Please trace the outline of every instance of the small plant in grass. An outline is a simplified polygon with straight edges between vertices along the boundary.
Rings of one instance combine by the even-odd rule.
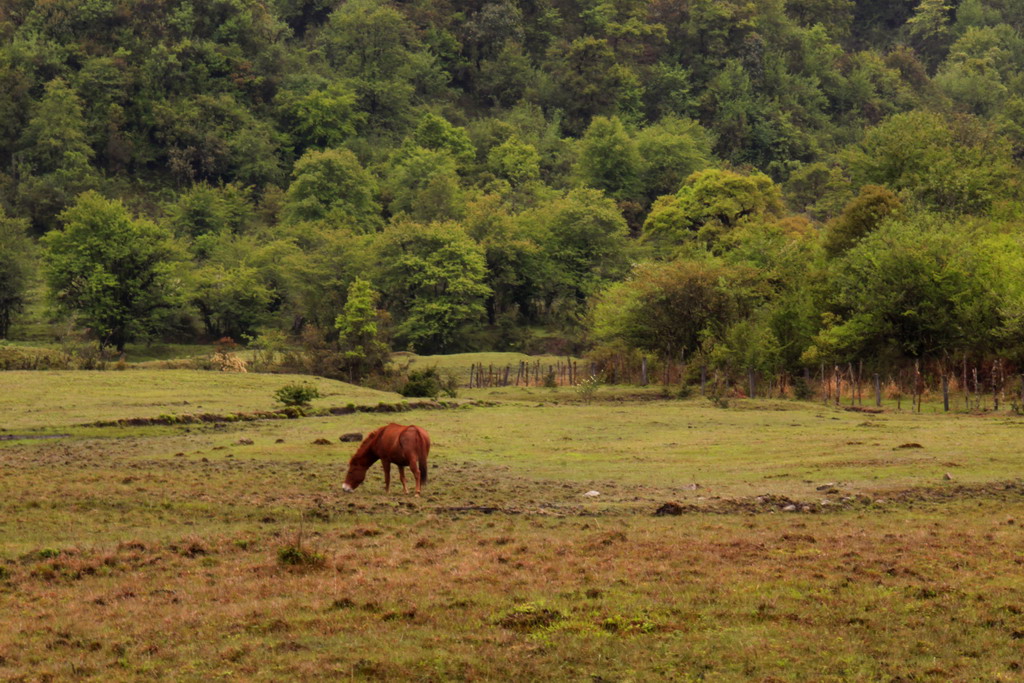
[[[285,386],[277,390],[274,395],[276,400],[286,406],[304,407],[309,405],[312,400],[320,397],[320,394],[316,387],[303,383],[294,383]]]
[[[307,550],[298,545],[288,545],[278,549],[278,562],[283,565],[297,567],[320,567],[324,565],[325,559],[322,554]]]
[[[576,393],[585,403],[589,404],[594,398],[601,384],[600,379],[592,375],[579,383],[575,388]]]
[[[552,367],[543,378],[543,386],[547,388],[557,388],[557,379],[555,371]]]

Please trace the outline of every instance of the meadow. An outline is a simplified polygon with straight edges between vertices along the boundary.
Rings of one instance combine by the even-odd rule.
[[[724,409],[703,398],[671,399],[651,390],[603,387],[586,403],[570,388],[509,388],[461,392],[491,404],[450,409],[208,424],[84,427],[95,420],[170,414],[199,406],[220,411],[273,409],[272,393],[287,377],[200,372],[137,371],[0,373],[0,435],[68,437],[0,440],[0,680],[348,680],[671,680],[676,681],[1019,680],[1024,662],[1024,533],[1024,491],[1019,444],[1024,419],[1008,413],[859,412],[808,402],[735,399]],[[379,466],[354,494],[339,488],[354,445],[337,440],[346,432],[365,432],[390,420],[422,425],[433,435],[430,480],[423,496],[385,495]],[[397,397],[329,381],[324,406],[397,401]]]

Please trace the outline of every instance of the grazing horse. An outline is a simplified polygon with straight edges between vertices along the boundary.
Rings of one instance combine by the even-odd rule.
[[[427,459],[431,442],[428,434],[423,428],[392,423],[373,431],[364,439],[351,459],[346,477],[342,487],[345,492],[352,492],[364,481],[368,468],[378,459],[382,461],[385,478],[385,491],[389,493],[391,467],[392,463],[397,464],[404,493],[408,493],[404,470],[407,466],[411,469],[415,482],[415,494],[420,495],[422,484],[426,483],[428,476]]]

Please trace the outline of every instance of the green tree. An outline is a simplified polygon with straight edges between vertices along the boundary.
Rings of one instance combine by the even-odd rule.
[[[947,4],[945,0],[921,0],[913,15],[907,22],[906,26],[913,45],[919,54],[923,55],[928,63],[934,66],[940,61],[949,45],[951,37],[950,22],[954,9],[953,5]]]
[[[194,239],[204,235],[224,232],[241,233],[252,227],[256,219],[256,213],[251,188],[231,183],[221,186],[215,186],[204,183],[197,183],[179,194],[175,199],[165,204],[163,208],[164,216],[162,222],[179,236]]]
[[[476,151],[465,128],[454,126],[444,118],[435,114],[428,113],[421,117],[416,127],[405,143],[410,149],[421,148],[429,150],[446,152],[454,159],[461,164],[470,163],[475,157]]]
[[[385,331],[382,322],[383,313],[376,308],[380,294],[372,289],[370,282],[357,277],[349,287],[347,299],[342,313],[335,319],[335,326],[339,335],[338,343],[343,357],[343,368],[348,374],[350,382],[355,382],[376,371],[380,371],[389,360],[390,350],[385,338]]]
[[[550,264],[543,293],[548,310],[562,309],[561,322],[571,322],[581,313],[588,297],[602,289],[608,282],[620,278],[627,271],[629,259],[628,227],[613,201],[596,189],[577,189],[542,204],[535,209],[521,214],[519,218],[527,227],[528,232],[547,254]]]
[[[898,213],[902,204],[899,197],[884,187],[873,185],[861,186],[858,196],[850,201],[839,216],[829,224],[825,237],[824,247],[829,256],[834,257],[842,253],[879,226],[883,221]]]
[[[1000,299],[989,278],[977,276],[988,271],[986,253],[970,246],[977,240],[968,230],[927,215],[911,220],[889,222],[876,229],[832,263],[828,282],[830,322],[816,337],[808,357],[839,360],[869,358],[896,360],[908,358],[935,358],[967,348],[979,351],[991,350],[1001,324],[999,309]]]
[[[342,84],[333,83],[323,88],[300,94],[289,91],[282,91],[277,98],[278,105],[286,118],[289,131],[302,150],[309,147],[324,148],[335,148],[356,135],[358,130],[366,121],[366,114],[357,110],[357,95]]]
[[[907,190],[916,198],[940,210],[961,213],[984,212],[1000,199],[1013,197],[1014,187],[1009,181],[1017,172],[1010,156],[1012,150],[988,123],[967,116],[949,121],[935,113],[915,111],[894,116],[867,132],[862,142],[844,151],[842,156],[855,185],[871,184],[882,185],[896,192]]]
[[[746,220],[777,217],[781,212],[781,190],[767,175],[759,173],[744,175],[729,170],[709,169],[691,174],[675,195],[663,196],[656,201],[644,225],[644,238],[658,243],[679,244],[694,238],[709,245],[715,244],[720,237]]]
[[[218,264],[207,264],[192,274],[192,286],[191,301],[198,310],[207,335],[213,339],[228,337],[239,340],[247,336],[254,336],[256,329],[267,322],[269,315],[268,310],[273,299],[273,292],[263,281],[258,270],[246,265],[228,267]]]
[[[323,221],[333,226],[349,228],[357,232],[372,232],[381,225],[380,207],[376,200],[377,187],[373,178],[362,166],[354,154],[346,149],[329,149],[322,151],[310,150],[294,165],[292,182],[288,188],[283,209],[283,216],[286,222],[295,223],[303,221]]]
[[[499,177],[507,180],[514,186],[519,186],[526,182],[539,179],[540,173],[540,156],[535,147],[521,141],[515,136],[511,136],[502,143],[491,148],[487,156],[487,162],[489,169]]]
[[[697,352],[706,337],[717,338],[748,309],[746,293],[754,273],[752,269],[726,266],[712,262],[678,260],[666,263],[647,262],[637,265],[626,280],[612,285],[600,295],[594,310],[594,336],[603,343],[623,342],[628,346],[659,354],[665,358],[677,359]]]
[[[54,218],[77,194],[94,185],[96,179],[90,163],[95,153],[89,144],[81,100],[76,92],[63,79],[55,78],[47,83],[42,97],[32,110],[32,115],[19,141],[16,159],[17,174],[21,178],[18,200],[38,231],[43,231],[52,227]]]
[[[389,172],[385,181],[385,187],[391,199],[388,205],[392,214],[405,213],[416,220],[427,221],[461,218],[465,211],[465,195],[457,169],[457,162],[448,152],[421,148],[414,148],[402,155]]]
[[[713,136],[695,121],[673,117],[667,117],[639,131],[635,140],[640,161],[639,168],[639,183],[648,201],[653,201],[656,197],[677,192],[685,179],[693,173],[713,165]]]
[[[148,220],[134,217],[120,201],[107,199],[89,190],[59,216],[64,228],[52,231],[43,237],[45,269],[52,301],[60,311],[76,314],[81,322],[92,330],[102,347],[112,346],[123,352],[126,343],[142,335],[158,331],[161,314],[176,304],[179,297],[179,286],[174,274],[178,253],[169,231]]]
[[[627,132],[618,117],[605,118],[601,115],[593,118],[580,143],[580,157],[575,171],[584,186],[604,191],[607,195],[619,200],[634,198],[637,192],[641,160],[636,144]]]
[[[418,224],[410,222],[401,222],[386,228],[376,248],[379,272],[377,278],[387,308],[397,319],[396,338],[423,353],[445,353],[457,349],[465,331],[480,323],[485,313],[484,303],[491,290],[485,283],[485,261],[482,249],[455,223]]]
[[[398,8],[383,0],[353,0],[340,4],[332,13],[317,35],[316,42],[323,50],[331,67],[335,68],[351,84],[359,99],[359,108],[368,114],[367,125],[374,130],[403,130],[408,124],[414,104],[443,92],[446,80],[433,55],[420,43],[414,27]]]
[[[7,338],[14,318],[23,308],[26,301],[26,290],[34,265],[34,245],[28,234],[29,223],[26,219],[10,218],[0,206],[0,339]]]

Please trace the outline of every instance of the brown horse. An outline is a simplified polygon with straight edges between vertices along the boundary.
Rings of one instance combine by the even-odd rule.
[[[378,459],[382,461],[385,478],[385,491],[389,493],[390,485],[391,463],[397,464],[404,493],[408,493],[404,470],[408,465],[415,479],[415,494],[420,496],[421,486],[427,482],[427,459],[431,443],[428,433],[422,428],[391,423],[372,432],[364,439],[350,461],[348,470],[342,489],[346,492],[352,492],[364,481],[368,468]]]

